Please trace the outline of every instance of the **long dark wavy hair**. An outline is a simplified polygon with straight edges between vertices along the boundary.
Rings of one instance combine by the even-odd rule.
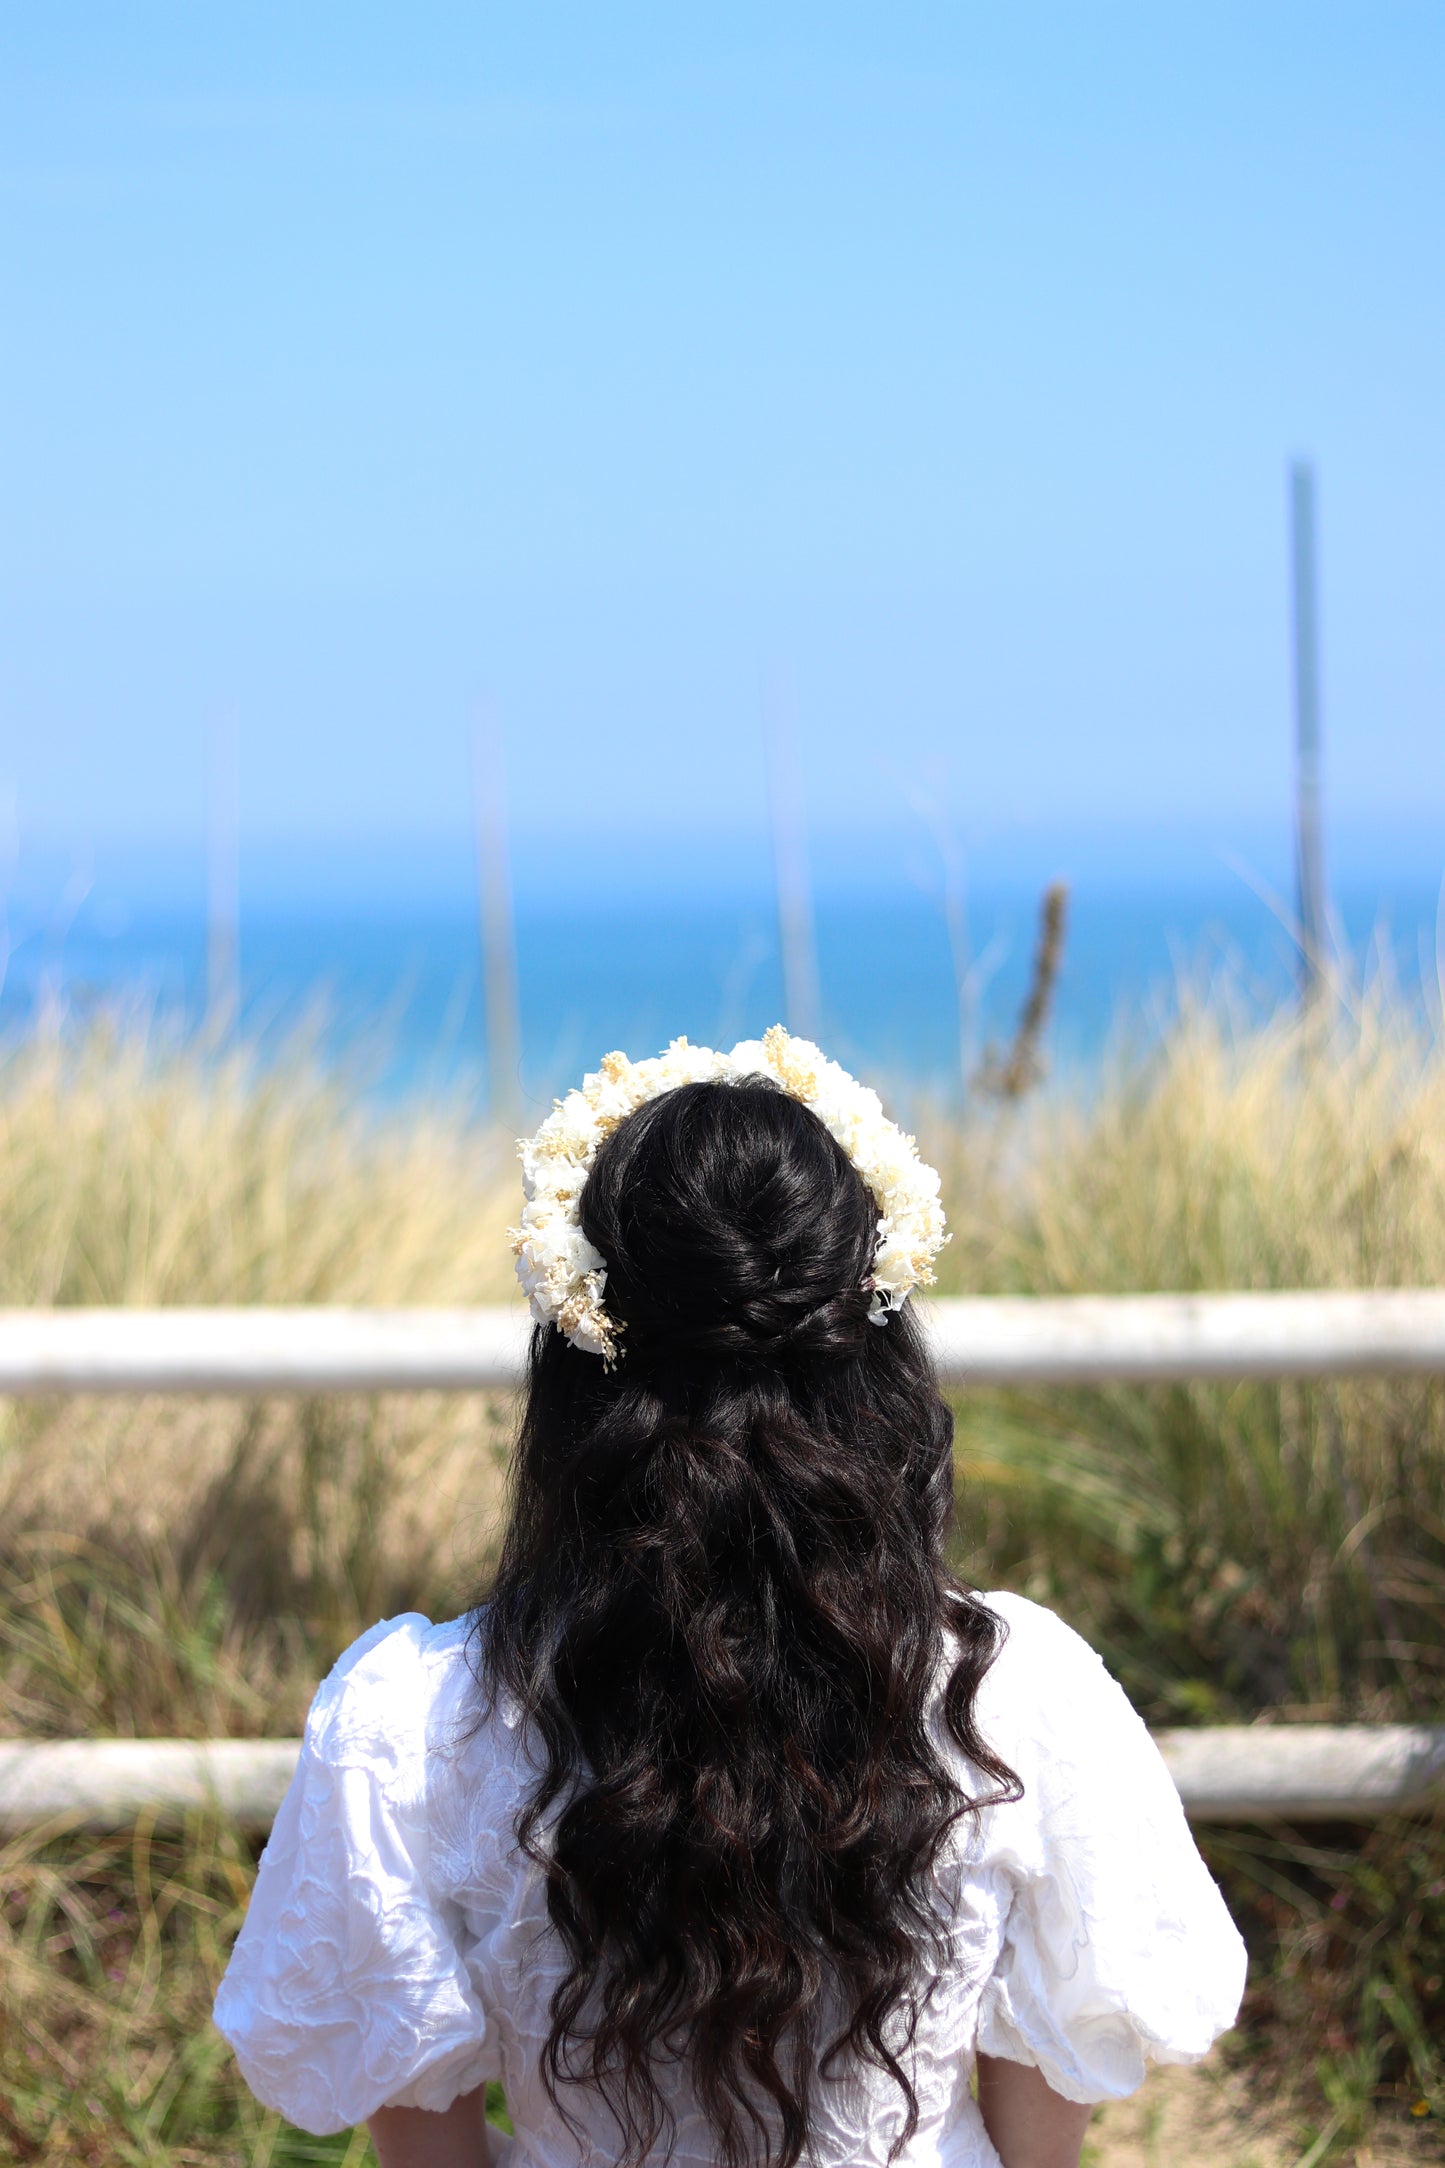
[[[918,2123],[906,2052],[944,1946],[931,1872],[951,1826],[977,1806],[950,1776],[934,1727],[939,1721],[1000,1798],[1017,1782],[976,1730],[974,1701],[1003,1629],[945,1565],[952,1500],[952,1419],[910,1309],[870,1323],[868,1283],[879,1210],[848,1158],[810,1109],[763,1079],[685,1085],[644,1104],[600,1147],[580,1200],[581,1227],[607,1263],[606,1305],[624,1332],[614,1370],[547,1327],[535,1331],[514,1467],[511,1517],[490,1602],[477,1613],[475,1654],[486,1694],[507,1690],[529,1719],[542,1771],[515,1834],[545,1873],[550,1917],[569,1964],[553,1998],[541,2074],[564,2117],[566,2085],[595,2085],[617,2119],[624,2163],[640,2163],[674,2140],[658,2069],[683,2060],[723,2162],[793,2168],[810,2141],[818,2084],[853,2059],[886,2071],[903,2096],[902,2148]]]

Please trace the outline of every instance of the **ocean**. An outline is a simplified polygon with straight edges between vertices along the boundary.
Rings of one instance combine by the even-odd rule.
[[[776,910],[765,886],[730,893],[518,902],[516,937],[524,1106],[540,1107],[613,1045],[642,1056],[679,1033],[715,1045],[756,1033],[786,1014]],[[359,1089],[391,1101],[424,1092],[458,1094],[484,1108],[489,1097],[477,919],[470,909],[246,912],[240,926],[241,1030],[266,1054],[307,1029],[322,1057],[351,1071]],[[820,890],[814,901],[821,1038],[827,1050],[903,1104],[956,1100],[969,1089],[990,1046],[1007,1047],[1028,989],[1038,926],[1038,897],[1014,889],[971,896],[967,944],[974,988],[961,1005],[957,954],[939,899],[903,888]],[[1214,890],[1122,889],[1097,880],[1072,891],[1058,980],[1041,1047],[1054,1077],[1086,1080],[1120,1046],[1146,1046],[1173,1010],[1181,986],[1212,989],[1259,1015],[1292,996],[1298,966],[1281,916],[1240,882]],[[43,1008],[75,1025],[100,1007],[139,1008],[167,1025],[196,1029],[206,1014],[206,928],[200,910],[152,909],[119,916],[84,901],[72,917],[19,929],[0,989],[0,1033],[24,1032]],[[1345,891],[1334,899],[1347,970],[1357,981],[1388,970],[1410,999],[1438,1018],[1437,891],[1421,883]]]

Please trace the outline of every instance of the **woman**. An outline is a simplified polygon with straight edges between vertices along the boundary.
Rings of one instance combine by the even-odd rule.
[[[1015,1596],[977,1597],[948,1572],[952,1425],[906,1295],[928,1281],[945,1236],[935,1177],[862,1086],[779,1028],[723,1057],[679,1042],[654,1063],[609,1056],[523,1149],[527,1202],[515,1247],[536,1320],[510,1522],[491,1600],[451,1626],[407,1616],[364,1635],[321,1688],[216,2010],[256,2094],[319,2134],[367,2119],[385,2168],[552,2168],[606,2162],[882,2168],[1076,2168],[1092,2104],[1136,2089],[1149,2062],[1198,2058],[1237,2012],[1244,1953],[1146,1731],[1090,1649],[1050,1613]],[[517,2136],[487,2133],[483,2098],[501,2080]]]

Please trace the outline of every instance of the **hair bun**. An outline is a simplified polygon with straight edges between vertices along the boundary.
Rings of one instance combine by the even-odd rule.
[[[606,1301],[630,1360],[699,1359],[755,1363],[856,1357],[867,1331],[872,1295],[867,1283],[877,1229],[877,1205],[847,1155],[815,1113],[768,1080],[686,1084],[647,1103],[622,1122],[600,1149],[581,1196],[579,1216],[584,1234],[606,1260]]]
[[[629,1355],[644,1360],[650,1355],[681,1359],[712,1358],[725,1361],[779,1363],[802,1360],[847,1360],[859,1353],[869,1330],[869,1291],[861,1281],[857,1286],[804,1307],[779,1295],[754,1298],[732,1311],[720,1307],[708,1321],[692,1326],[676,1321],[647,1320],[626,1329]]]

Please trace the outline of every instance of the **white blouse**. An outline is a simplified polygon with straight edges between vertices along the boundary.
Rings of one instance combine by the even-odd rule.
[[[569,2087],[563,2097],[581,2132],[567,2130],[538,2074],[551,1993],[564,1968],[538,1870],[517,1850],[512,1827],[536,1774],[515,1708],[479,1718],[480,1698],[466,1656],[467,1620],[434,1626],[415,1613],[375,1626],[342,1657],[314,1699],[297,1774],[280,1809],[214,2013],[255,2095],[313,2134],[337,2132],[390,2103],[439,2110],[486,2080],[501,2080],[517,2136],[493,2144],[506,2168],[597,2168],[616,2159],[616,2128],[601,2100]],[[1192,1840],[1173,1784],[1141,1721],[1089,1645],[1050,1612],[1012,1594],[985,1599],[1009,1630],[977,1700],[980,1730],[1022,1780],[1023,1797],[959,1824],[938,1875],[951,1956],[923,2009],[910,2059],[921,2114],[900,2168],[999,2168],[968,2088],[976,2052],[1037,2066],[1057,2093],[1082,2103],[1126,2095],[1141,2084],[1147,2063],[1197,2060],[1235,2017],[1244,1982],[1244,1947]],[[899,2089],[879,2071],[856,2067],[819,2085],[813,2157],[819,2168],[882,2168],[903,2117]],[[676,2118],[675,2168],[711,2168],[708,2124],[687,2094],[685,2071],[658,2077]],[[987,1788],[940,1729],[940,1742],[967,1790]]]

